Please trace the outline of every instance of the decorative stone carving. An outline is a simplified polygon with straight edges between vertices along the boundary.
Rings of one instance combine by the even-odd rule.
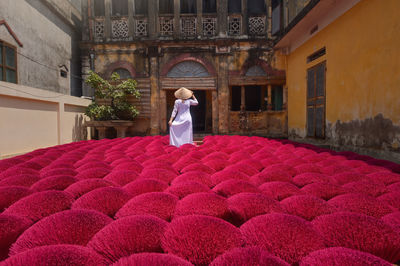
[[[122,19],[113,19],[112,22],[112,38],[118,38],[116,39],[127,38],[128,36],[128,31],[129,33],[128,26],[128,20],[124,18],[120,18]]]
[[[253,17],[249,17],[249,34],[252,35],[262,35],[266,33],[266,17],[264,16],[255,16]]]
[[[201,64],[197,62],[193,61],[186,61],[179,63],[176,65],[168,72],[167,77],[206,77],[210,76],[206,68]]]
[[[231,36],[240,35],[242,31],[242,18],[239,16],[229,16],[228,22],[229,24],[229,30],[228,34]]]
[[[174,30],[173,23],[173,17],[160,17],[160,29],[159,31],[161,36],[169,36],[173,35]]]
[[[217,35],[216,34],[216,32],[217,18],[213,17],[205,17],[202,19],[203,31],[203,35],[205,36],[209,36],[209,37]]]
[[[104,32],[104,20],[102,19],[96,19],[94,22],[94,35],[95,39],[101,39],[105,37]]]
[[[148,23],[147,18],[142,18],[140,19],[136,19],[135,22],[135,35],[139,37],[146,36],[148,35]]]
[[[196,35],[196,29],[197,21],[196,17],[182,17],[181,20],[181,32],[183,36],[192,37]]]

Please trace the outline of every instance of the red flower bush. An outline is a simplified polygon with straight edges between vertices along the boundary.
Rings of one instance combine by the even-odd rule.
[[[247,152],[242,151],[239,149],[236,150],[236,151],[231,154],[229,158],[229,162],[233,164],[238,162],[246,160],[250,158],[252,158],[251,154]],[[262,167],[264,166],[260,163],[262,166]]]
[[[236,248],[232,250],[226,252],[215,259],[209,266],[226,266],[230,265],[243,266],[256,266],[263,265],[286,266],[291,265],[261,248],[257,247],[246,247],[244,248]]]
[[[91,168],[103,168],[110,169],[110,165],[104,162],[95,160],[97,161],[89,161],[80,166],[81,167],[76,168],[76,171],[80,172]]]
[[[199,171],[190,171],[176,177],[171,183],[173,185],[184,182],[193,181],[201,183],[209,187],[213,186],[212,185],[211,179],[209,174]]]
[[[96,234],[87,245],[87,247],[91,248],[99,254],[111,261],[116,262],[121,258],[129,256],[136,253],[151,252],[162,252],[161,243],[161,238],[168,223],[158,217],[143,215],[145,216],[131,216],[119,219],[109,224]]]
[[[297,195],[285,199],[280,202],[282,208],[289,214],[298,216],[306,220],[311,221],[316,217],[322,215],[332,213],[333,209],[329,205],[328,203],[321,199],[313,196],[307,195]]]
[[[211,175],[215,173],[216,171],[208,166],[205,165],[201,163],[194,163],[184,167],[181,171],[181,173],[185,173],[191,171],[199,171],[204,172]]]
[[[249,182],[248,181],[232,179],[220,183],[213,188],[213,191],[220,195],[225,197],[229,197],[236,194],[246,192],[253,193],[257,193],[261,191],[255,186]]]
[[[24,168],[16,166],[13,166],[4,171],[0,173],[0,180],[11,177],[11,176],[24,175],[32,175],[39,176],[39,172],[36,170],[28,168]]]
[[[394,183],[388,186],[387,185],[387,190],[391,192],[399,192],[400,190],[400,182],[396,182],[398,183]],[[0,183],[1,185],[1,181]]]
[[[204,165],[208,166],[218,172],[222,170],[229,165],[230,165],[229,161],[221,159],[216,159],[214,160],[209,160],[204,162]]]
[[[111,217],[114,217],[115,213],[127,202],[131,199],[131,195],[123,189],[115,187],[102,187],[93,190],[87,193],[76,200],[72,205],[71,209],[82,209],[95,210],[105,214]]]
[[[379,200],[383,202],[388,205],[392,206],[392,207],[397,209],[400,210],[400,191],[396,191],[398,192],[392,192],[384,194],[377,198]]]
[[[169,183],[178,176],[177,175],[174,171],[172,171],[167,169],[153,168],[147,169],[149,168],[145,168],[140,175],[141,178],[149,178],[158,179],[165,182]]]
[[[102,187],[115,186],[115,184],[111,182],[102,179],[98,179],[94,178],[95,179],[87,179],[81,180],[71,185],[64,190],[74,196],[74,198],[78,198],[87,193],[95,189]]]
[[[371,253],[388,261],[394,263],[400,259],[400,234],[396,232],[388,225],[382,221],[370,216],[354,213],[348,213],[336,213],[320,216],[313,220],[312,223],[313,227],[323,236],[327,245],[331,247],[345,247]]]
[[[180,216],[195,215],[201,215],[212,216],[224,219],[227,219],[229,216],[228,206],[225,198],[224,198],[213,193],[204,192],[198,193],[191,194],[182,199],[177,203],[174,215],[174,217]]]
[[[12,247],[10,251],[10,255],[14,255],[39,246],[55,245],[60,244],[71,244],[85,246],[94,235],[101,229],[114,220],[101,213],[91,210],[68,210],[57,213],[43,219],[38,222],[25,231],[17,240]]]
[[[8,256],[10,246],[13,244],[20,234],[24,232],[32,223],[30,220],[17,216],[12,215],[0,214],[0,260],[5,260]]]
[[[372,173],[367,175],[367,177],[373,180],[380,181],[378,182],[382,182],[386,185],[389,185],[398,182],[400,182],[400,174],[398,174],[387,172],[375,172],[377,173]]]
[[[227,171],[231,170],[235,171],[239,171],[249,176],[252,176],[259,173],[257,169],[250,165],[243,162],[240,162],[233,165],[228,166],[225,168]]]
[[[273,182],[264,183],[263,185],[259,186],[259,188],[263,194],[267,196],[280,201],[281,200],[291,196],[301,194],[301,193],[300,189],[296,186],[290,183],[286,182],[275,181]]]
[[[381,182],[367,179],[362,179],[364,180],[353,182],[351,182],[344,185],[342,187],[350,193],[361,193],[369,195],[375,197],[379,196],[387,192],[387,189],[385,185]]]
[[[157,179],[149,179],[151,178],[144,179],[140,178],[124,186],[123,188],[129,193],[133,196],[135,196],[146,193],[151,192],[161,192],[165,190],[168,186],[169,185],[165,182]]]
[[[126,170],[116,170],[111,172],[103,178],[103,179],[111,182],[118,185],[123,186],[135,180],[139,177],[139,175],[136,171]]]
[[[50,176],[46,178],[42,179],[31,186],[31,189],[36,191],[57,190],[63,190],[67,188],[69,186],[77,182],[77,179],[72,176],[66,175],[57,175],[55,176]]]
[[[228,206],[233,224],[239,225],[256,216],[275,212],[280,213],[284,212],[279,202],[260,193],[241,193],[233,196],[227,199]]]
[[[340,247],[333,247],[315,251],[311,253],[300,261],[300,266],[306,266],[310,265],[323,266],[327,265],[334,266],[350,265],[355,266],[375,265],[384,266],[390,266],[390,263],[380,258],[368,253],[346,248]]]
[[[225,169],[223,170],[215,173],[210,177],[212,184],[212,186],[214,186],[224,181],[230,180],[232,179],[243,180],[247,180],[249,179],[248,175],[243,173],[239,171],[236,171],[232,169]]]
[[[167,221],[171,220],[171,217],[175,209],[175,207],[178,201],[178,198],[172,194],[160,192],[150,192],[148,193],[142,194],[133,198],[129,201],[117,212],[115,216],[117,219],[123,217],[134,215],[153,215]]]
[[[214,152],[205,156],[202,160],[203,162],[213,160],[220,159],[224,160],[228,160],[229,159],[229,155],[223,152],[216,152],[218,151]]]
[[[294,168],[296,171],[297,175],[304,173],[321,173],[320,168],[313,163],[304,163],[306,164],[301,164],[294,167]]]
[[[40,178],[38,175],[28,175],[22,174],[20,175],[14,175],[4,179],[0,180],[0,187],[11,186],[20,186],[29,187],[41,179]]]
[[[270,169],[267,171],[262,171],[262,172],[252,176],[250,179],[251,183],[258,186],[263,184],[267,182],[276,181],[290,182],[292,181],[292,177],[290,173],[286,171],[278,169]]]
[[[17,186],[10,186],[8,187],[0,187],[0,213],[2,212],[12,204],[20,199],[32,194],[32,190],[29,189],[29,188]]]
[[[75,177],[80,180],[85,179],[98,178],[102,178],[109,174],[110,172],[110,170],[105,168],[89,168],[91,169],[84,170],[78,173]]]
[[[343,185],[351,182],[355,182],[360,181],[366,178],[366,176],[362,174],[354,172],[345,172],[343,173],[339,173],[331,176],[331,177],[334,181],[336,183],[340,185]]]
[[[209,216],[195,215],[174,218],[168,226],[162,238],[162,246],[165,252],[171,253],[187,260],[196,265],[206,265],[212,262],[217,257],[225,252],[234,248],[242,246],[243,243],[241,234],[239,230],[229,223],[221,219]]]
[[[307,185],[300,189],[303,194],[307,194],[315,196],[325,200],[328,200],[338,195],[346,193],[346,190],[340,186],[331,183],[315,182],[317,183],[312,183]]]
[[[197,163],[198,161],[198,159],[197,159],[186,154],[187,155],[184,155],[172,165],[174,169],[180,172],[184,167],[193,163]]]
[[[400,233],[400,211],[399,211],[386,215],[380,219],[383,221],[387,224],[389,225],[395,230],[399,233]]]
[[[243,224],[240,229],[247,245],[250,246],[257,246],[263,248],[291,264],[296,263],[311,252],[325,247],[323,239],[312,227],[310,223],[296,216],[284,214],[273,213],[255,217]]]
[[[32,266],[51,265],[65,266],[76,265],[88,265],[105,266],[109,264],[107,260],[106,260],[98,254],[90,249],[85,247],[73,245],[52,245],[50,246],[46,246],[35,248],[19,254],[13,256],[2,262],[2,266],[28,265]]]
[[[309,184],[319,182],[327,183],[331,182],[331,178],[328,176],[324,174],[312,172],[305,172],[307,173],[302,173],[297,175],[293,178],[293,182],[296,186],[301,187],[302,187]]]
[[[175,195],[180,199],[181,199],[191,194],[201,192],[209,192],[210,188],[204,184],[192,181],[187,181],[189,182],[184,182],[173,185],[168,187],[168,188],[164,191]]]
[[[122,170],[137,171],[135,172],[139,173],[143,170],[143,166],[138,162],[133,160],[132,161],[123,163],[117,165],[113,168],[114,172],[116,170]]]
[[[371,196],[363,194],[355,193],[348,193],[341,195],[337,196],[329,200],[328,203],[338,211],[345,211],[368,215],[374,217],[379,218],[383,216],[392,212],[394,210],[390,206],[382,202]]]
[[[24,197],[14,203],[7,209],[2,213],[4,214],[20,216],[29,219],[34,222],[35,222],[54,213],[68,209],[69,209],[73,201],[72,197],[69,193],[61,191],[56,191],[52,190],[50,191],[46,191],[34,193],[30,195]]]
[[[189,262],[181,258],[174,255],[169,254],[153,253],[138,253],[140,254],[135,254],[128,257],[121,258],[118,262],[114,263],[113,266],[124,266],[141,265],[164,266],[189,266],[194,265]]]

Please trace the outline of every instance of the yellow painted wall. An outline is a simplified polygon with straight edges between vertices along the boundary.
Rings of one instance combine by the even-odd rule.
[[[86,139],[88,135],[87,130],[83,125],[86,119],[84,112],[85,108],[92,101],[71,96],[53,92],[5,82],[0,82],[0,159],[32,151],[36,149],[63,144]]]
[[[306,132],[306,81],[307,69],[325,60],[327,68],[326,83],[326,117],[327,123],[334,123],[338,121],[347,122],[352,120],[372,118],[379,114],[389,119],[395,124],[400,125],[400,23],[399,15],[400,0],[363,0],[316,35],[294,51],[287,58],[288,113],[288,121],[289,131],[304,137]],[[326,47],[326,56],[309,64],[306,63],[306,57],[323,47]]]

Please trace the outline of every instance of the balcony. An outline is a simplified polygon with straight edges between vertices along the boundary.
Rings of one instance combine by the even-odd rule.
[[[248,34],[252,36],[256,36],[265,35],[267,34],[267,24],[266,19],[268,18],[264,15],[259,15],[255,16],[250,16],[248,19],[248,30],[249,30]]]

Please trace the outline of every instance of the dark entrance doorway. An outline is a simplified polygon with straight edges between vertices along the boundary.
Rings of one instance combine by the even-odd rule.
[[[205,91],[201,90],[197,91],[194,91],[195,96],[198,100],[199,104],[196,106],[192,106],[190,110],[192,118],[193,126],[193,131],[196,132],[204,132],[206,128],[205,126],[206,122],[206,95]]]
[[[193,133],[203,133],[212,132],[212,91],[200,90],[194,90],[195,97],[198,99],[199,105],[191,107],[191,113],[193,125]],[[175,90],[167,90],[167,123],[168,123],[170,117],[173,109],[174,103],[176,99],[174,95]],[[169,133],[169,126],[167,125],[168,131]]]

